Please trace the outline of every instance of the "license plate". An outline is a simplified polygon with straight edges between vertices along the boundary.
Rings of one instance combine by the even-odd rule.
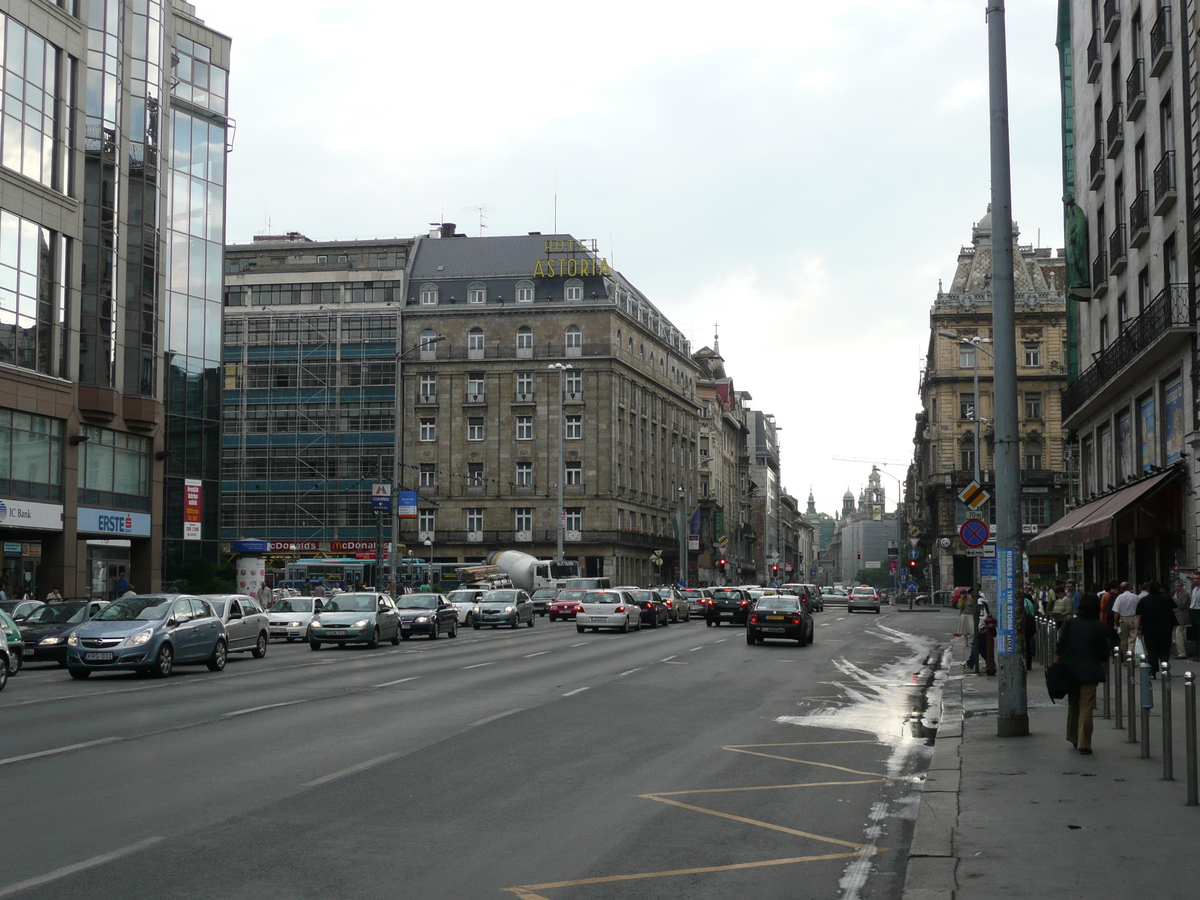
[[[23,653],[24,656],[29,657],[36,655],[36,648],[24,648]]]
[[[724,611],[719,614],[723,617],[728,617],[732,618],[735,614],[732,612],[724,612]]]
[[[347,636],[347,631],[342,629],[337,629],[335,630],[329,630],[325,633],[329,636],[337,637],[338,636]]]
[[[287,635],[287,630],[285,629],[270,629],[270,635]]]
[[[112,661],[114,658],[114,652],[90,652],[85,654],[85,661]]]
[[[781,633],[786,630],[782,627],[765,627],[760,630],[765,632],[772,633]]]
[[[775,616],[769,615],[767,617],[768,621],[781,621],[785,618],[782,616]]]

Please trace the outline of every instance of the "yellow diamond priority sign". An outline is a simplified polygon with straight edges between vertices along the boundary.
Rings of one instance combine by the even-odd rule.
[[[990,499],[990,495],[978,482],[974,480],[958,494],[958,498],[972,510],[977,510]]]

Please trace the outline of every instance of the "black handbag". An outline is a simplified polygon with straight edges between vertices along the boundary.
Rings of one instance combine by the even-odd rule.
[[[1045,669],[1045,675],[1047,690],[1052,701],[1065,698],[1074,682],[1070,667],[1064,662],[1055,662]]]

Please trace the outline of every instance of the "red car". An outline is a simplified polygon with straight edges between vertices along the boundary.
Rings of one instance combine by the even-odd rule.
[[[574,620],[583,598],[587,593],[587,589],[564,589],[558,593],[557,597],[549,603],[547,609],[549,620],[553,622],[560,619],[567,620]]]

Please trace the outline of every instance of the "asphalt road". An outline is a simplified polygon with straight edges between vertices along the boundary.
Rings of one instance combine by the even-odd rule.
[[[899,898],[927,748],[921,714],[938,649],[954,624],[946,613],[854,615],[832,608],[817,616],[817,641],[810,648],[782,642],[749,647],[740,628],[708,628],[699,620],[626,635],[578,633],[572,624],[538,620],[535,629],[464,631],[455,639],[311,652],[306,645],[273,643],[264,661],[236,655],[222,674],[184,666],[163,682],[116,674],[76,683],[55,667],[29,666],[0,695],[0,792],[6,812],[0,850],[0,898],[124,898],[133,893],[175,897],[340,898],[512,897],[581,900],[596,898]]]

